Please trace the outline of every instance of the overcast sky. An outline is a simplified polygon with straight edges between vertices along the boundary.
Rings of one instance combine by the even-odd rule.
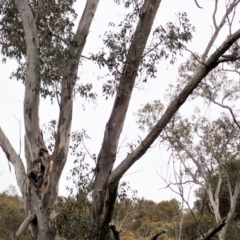
[[[114,99],[104,100],[100,91],[102,83],[96,78],[103,74],[96,65],[85,62],[83,66],[79,68],[79,75],[82,81],[87,82],[92,82],[98,94],[97,104],[86,103],[76,95],[74,105],[73,126],[72,130],[77,130],[86,129],[88,134],[92,138],[87,143],[91,152],[98,154],[101,146],[105,125],[110,113],[112,104]],[[167,169],[169,154],[157,145],[151,149],[131,168],[123,179],[130,182],[131,188],[138,190],[138,196],[153,200],[158,202],[162,200],[168,200],[177,196],[169,190],[162,189],[165,185],[157,173],[165,173]],[[23,136],[24,132],[23,121],[23,97],[24,89],[21,83],[9,79],[11,73],[16,67],[16,63],[12,60],[7,60],[6,64],[0,63],[1,76],[0,99],[0,125],[18,153],[20,148],[19,121],[21,121],[21,141],[23,146]],[[187,12],[189,18],[196,29],[193,39],[188,48],[194,52],[202,53],[212,34],[212,14],[214,5],[214,1],[210,0],[199,0],[202,9],[198,8],[193,0],[166,0],[161,3],[159,11],[154,24],[157,25],[164,24],[169,21],[177,24],[176,12],[183,11]],[[126,142],[137,138],[140,133],[136,127],[134,113],[145,103],[149,101],[158,99],[163,100],[163,95],[169,83],[174,83],[177,77],[177,69],[184,58],[179,58],[177,62],[173,66],[168,63],[163,61],[159,66],[159,71],[157,79],[150,79],[146,84],[142,84],[135,89],[120,142]],[[119,23],[124,15],[124,10],[110,0],[101,0],[88,37],[86,46],[84,50],[84,55],[88,55],[89,52],[97,51],[103,45],[99,36],[107,30],[108,22],[114,22]],[[0,159],[1,163],[0,172],[0,191],[7,189],[10,184],[17,186],[13,166],[10,173],[8,163],[4,154],[0,150]],[[40,111],[41,124],[46,123],[53,119],[57,119],[58,115],[58,110],[55,104],[51,105],[49,101],[41,100]],[[65,180],[72,166],[72,159],[69,159],[63,172],[60,184],[60,194],[66,194],[65,187],[69,183]],[[78,1],[77,8],[80,16],[84,6],[85,1]],[[216,44],[220,44],[226,37],[228,33],[226,29],[220,36]],[[122,147],[116,163],[126,156],[126,151]],[[188,116],[191,105],[187,104],[182,110],[183,115]],[[220,1],[221,5],[220,12],[225,10],[224,1]],[[23,158],[24,149],[22,145],[21,154]],[[183,56],[188,56],[188,53]]]

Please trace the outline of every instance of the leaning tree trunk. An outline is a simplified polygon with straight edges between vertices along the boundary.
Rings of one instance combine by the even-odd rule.
[[[119,84],[115,100],[110,117],[106,125],[102,146],[97,159],[96,176],[94,183],[92,206],[92,222],[97,229],[95,235],[94,239],[99,240],[105,240],[109,239],[109,226],[112,216],[114,204],[116,200],[119,182],[124,173],[142,156],[156,139],[170,120],[205,76],[219,64],[218,59],[240,36],[240,30],[231,35],[228,40],[223,43],[209,58],[209,59],[200,66],[196,73],[179,94],[170,104],[161,118],[135,150],[133,150],[113,171],[113,166],[116,159],[118,144],[120,136],[131,97],[137,72],[148,37],[158,8],[161,0],[145,0],[139,16],[139,21],[130,47],[128,53],[126,61]]]
[[[106,127],[102,147],[98,156],[96,170],[96,176],[94,184],[92,210],[92,220],[97,226],[97,233],[95,239],[101,240],[108,239],[109,226],[112,216],[114,204],[116,199],[119,180],[113,180],[111,175],[116,156],[118,145],[118,143],[123,126],[134,85],[138,70],[150,31],[161,0],[145,0],[145,1],[139,16],[139,21],[131,44],[127,56],[126,63],[123,70],[111,115],[106,125]]]
[[[0,127],[0,144],[8,159],[13,165],[15,169],[18,185],[22,194],[25,211],[27,216],[17,232],[18,237],[28,226],[33,238],[39,240],[53,240],[57,238],[53,220],[55,216],[54,211],[56,204],[58,192],[58,186],[60,177],[67,158],[69,146],[69,137],[71,129],[73,101],[73,90],[76,79],[80,57],[86,42],[87,35],[98,4],[98,0],[88,0],[85,7],[82,17],[79,22],[77,30],[74,37],[74,47],[69,42],[69,47],[74,59],[66,64],[65,74],[62,78],[61,87],[61,93],[60,112],[59,116],[54,150],[52,155],[48,154],[39,125],[39,89],[41,82],[41,77],[39,71],[39,36],[35,20],[32,12],[30,8],[28,0],[15,0],[14,2],[20,16],[24,31],[26,46],[26,75],[25,86],[24,109],[25,139],[25,154],[27,165],[27,171],[25,170],[22,159],[17,154]]]

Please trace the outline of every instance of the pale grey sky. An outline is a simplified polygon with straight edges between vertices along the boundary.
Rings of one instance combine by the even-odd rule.
[[[85,62],[83,66],[79,70],[79,74],[82,81],[92,82],[99,95],[96,105],[85,103],[85,111],[82,107],[82,99],[76,96],[74,105],[73,126],[72,130],[80,130],[85,127],[91,139],[87,144],[91,151],[97,154],[100,148],[103,136],[104,129],[111,110],[113,99],[104,100],[101,96],[100,88],[102,83],[97,80],[97,76],[101,74],[103,75],[96,65]],[[167,200],[177,196],[169,190],[161,189],[165,184],[158,175],[156,171],[163,173],[167,171],[167,166],[169,154],[161,148],[157,144],[155,148],[149,150],[129,171],[123,179],[130,182],[131,188],[138,190],[138,196],[156,201]],[[201,54],[210,38],[212,33],[212,22],[213,0],[198,1],[202,8],[198,8],[193,0],[164,0],[161,4],[157,17],[155,21],[155,26],[160,24],[164,25],[167,21],[178,22],[175,13],[182,11],[186,11],[191,22],[196,28],[193,40],[188,46],[190,50]],[[21,121],[21,140],[23,143],[23,135],[24,131],[23,122],[22,108],[24,88],[21,83],[9,79],[12,70],[16,68],[16,63],[8,59],[6,64],[0,63],[1,76],[0,99],[0,125],[17,151],[19,151],[19,124],[16,119]],[[159,66],[158,78],[149,80],[147,84],[142,84],[134,90],[133,97],[128,113],[121,140],[126,142],[138,138],[137,135],[142,135],[136,127],[134,113],[145,103],[149,101],[159,99],[163,100],[163,95],[168,84],[175,82],[177,75],[177,69],[184,58],[179,58],[177,62],[173,66],[168,63],[163,61]],[[119,22],[124,15],[124,10],[119,7],[109,0],[100,1],[95,18],[88,37],[84,55],[88,55],[89,52],[96,51],[100,48],[102,43],[99,37],[107,30],[108,22]],[[10,184],[16,186],[15,176],[13,166],[10,173],[8,163],[2,151],[0,149],[0,159],[1,163],[0,172],[0,191],[5,190]],[[57,119],[58,115],[58,111],[56,105],[51,105],[49,101],[41,100],[40,110],[41,124],[46,123],[53,119]],[[63,172],[60,184],[60,194],[65,194],[65,185],[70,184],[64,180],[72,167],[72,160],[69,159]],[[78,1],[77,7],[80,16],[86,1]],[[219,37],[217,43],[221,43],[229,33],[225,30]],[[182,110],[183,114],[188,114],[193,105],[188,104]],[[121,149],[116,165],[126,154],[125,149]],[[224,1],[220,1],[221,3],[220,12],[225,11]],[[21,153],[23,157],[24,150],[22,145]],[[188,53],[183,56],[187,57]]]

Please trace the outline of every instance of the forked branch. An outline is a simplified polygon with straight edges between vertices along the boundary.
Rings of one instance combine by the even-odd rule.
[[[69,44],[69,50],[74,54],[74,60],[70,61],[70,65],[66,66],[66,73],[63,77],[61,89],[60,112],[57,129],[55,149],[53,154],[63,163],[66,161],[68,151],[69,143],[69,137],[71,129],[72,116],[73,100],[73,89],[77,78],[77,74],[79,63],[80,58],[87,38],[90,26],[94,17],[99,0],[87,0],[84,11],[80,20],[78,26],[74,39],[74,44]],[[59,164],[56,166],[63,168],[64,164]]]

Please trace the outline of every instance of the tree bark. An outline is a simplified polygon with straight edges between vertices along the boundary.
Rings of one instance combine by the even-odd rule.
[[[164,228],[163,230],[153,235],[150,240],[157,240],[158,237],[163,234],[167,232],[166,231]]]
[[[0,144],[8,159],[13,165],[15,169],[18,184],[23,197],[25,212],[27,217],[19,229],[18,236],[28,225],[33,239],[42,240],[52,240],[56,238],[56,232],[52,221],[55,216],[54,210],[57,200],[59,179],[67,158],[69,145],[69,137],[71,129],[73,100],[73,90],[76,80],[79,62],[81,54],[85,45],[91,23],[93,19],[98,4],[98,0],[88,0],[78,26],[74,39],[75,45],[69,46],[74,54],[74,59],[68,66],[66,62],[66,73],[62,81],[61,100],[55,147],[52,155],[48,155],[39,125],[39,90],[41,78],[38,71],[39,57],[39,41],[37,27],[32,13],[27,0],[15,0],[15,5],[19,13],[23,26],[25,36],[27,61],[26,66],[26,80],[25,85],[24,108],[25,140],[25,154],[27,165],[27,173],[25,170],[22,160],[16,153],[0,127]],[[36,219],[31,217],[36,215]]]
[[[61,92],[60,112],[58,122],[55,147],[52,156],[47,153],[39,125],[39,89],[41,77],[38,70],[39,52],[39,44],[38,33],[35,21],[27,0],[14,0],[22,22],[24,31],[27,51],[26,76],[24,104],[25,146],[25,155],[27,163],[27,171],[25,171],[21,158],[16,153],[0,127],[0,145],[15,169],[18,183],[23,196],[26,215],[32,217],[35,213],[37,221],[32,221],[30,227],[33,238],[40,240],[53,240],[57,236],[51,221],[54,217],[54,209],[57,197],[59,179],[67,158],[69,145],[69,136],[71,129],[73,101],[73,90],[76,79],[79,61],[99,0],[88,0],[83,14],[78,26],[74,41],[78,46],[70,46],[75,58],[67,67],[62,81]],[[107,123],[101,150],[98,156],[93,193],[92,212],[92,221],[97,227],[95,240],[108,240],[109,224],[111,220],[119,182],[124,173],[142,156],[156,139],[167,124],[192,92],[209,72],[219,64],[218,59],[240,36],[240,30],[231,35],[200,68],[180,93],[171,103],[162,117],[135,150],[131,153],[113,170],[113,166],[116,158],[118,143],[125,119],[137,73],[151,28],[161,0],[145,0],[140,17],[127,57],[110,117]],[[43,179],[40,184],[28,181],[35,163],[40,163],[44,170],[39,170]]]
[[[96,240],[101,240],[108,239],[109,225],[112,216],[113,208],[117,195],[118,181],[111,181],[111,175],[116,156],[119,138],[122,130],[135,81],[137,73],[151,28],[161,0],[145,0],[143,9],[144,9],[139,20],[131,45],[129,49],[126,61],[118,88],[115,100],[110,117],[106,125],[104,137],[101,149],[97,159],[96,174],[96,178],[94,184],[92,210],[92,222],[97,225]]]
[[[96,176],[93,193],[92,216],[92,221],[97,225],[97,229],[96,239],[100,240],[108,239],[108,235],[109,229],[108,225],[111,219],[113,208],[117,195],[117,190],[119,182],[124,173],[139,159],[140,159],[166,126],[170,120],[179,109],[193,91],[207,74],[219,64],[218,58],[240,37],[240,29],[233,34],[211,55],[207,61],[202,64],[192,78],[170,104],[161,118],[135,150],[134,150],[113,170],[113,165],[116,158],[118,143],[124,122],[132,91],[141,55],[146,43],[146,39],[151,28],[151,25],[159,5],[161,1],[146,0],[143,8],[145,11],[142,18],[140,19],[132,41],[124,68],[113,107],[111,115],[106,125],[104,137],[101,149],[97,159]],[[139,36],[145,37],[139,39]]]

